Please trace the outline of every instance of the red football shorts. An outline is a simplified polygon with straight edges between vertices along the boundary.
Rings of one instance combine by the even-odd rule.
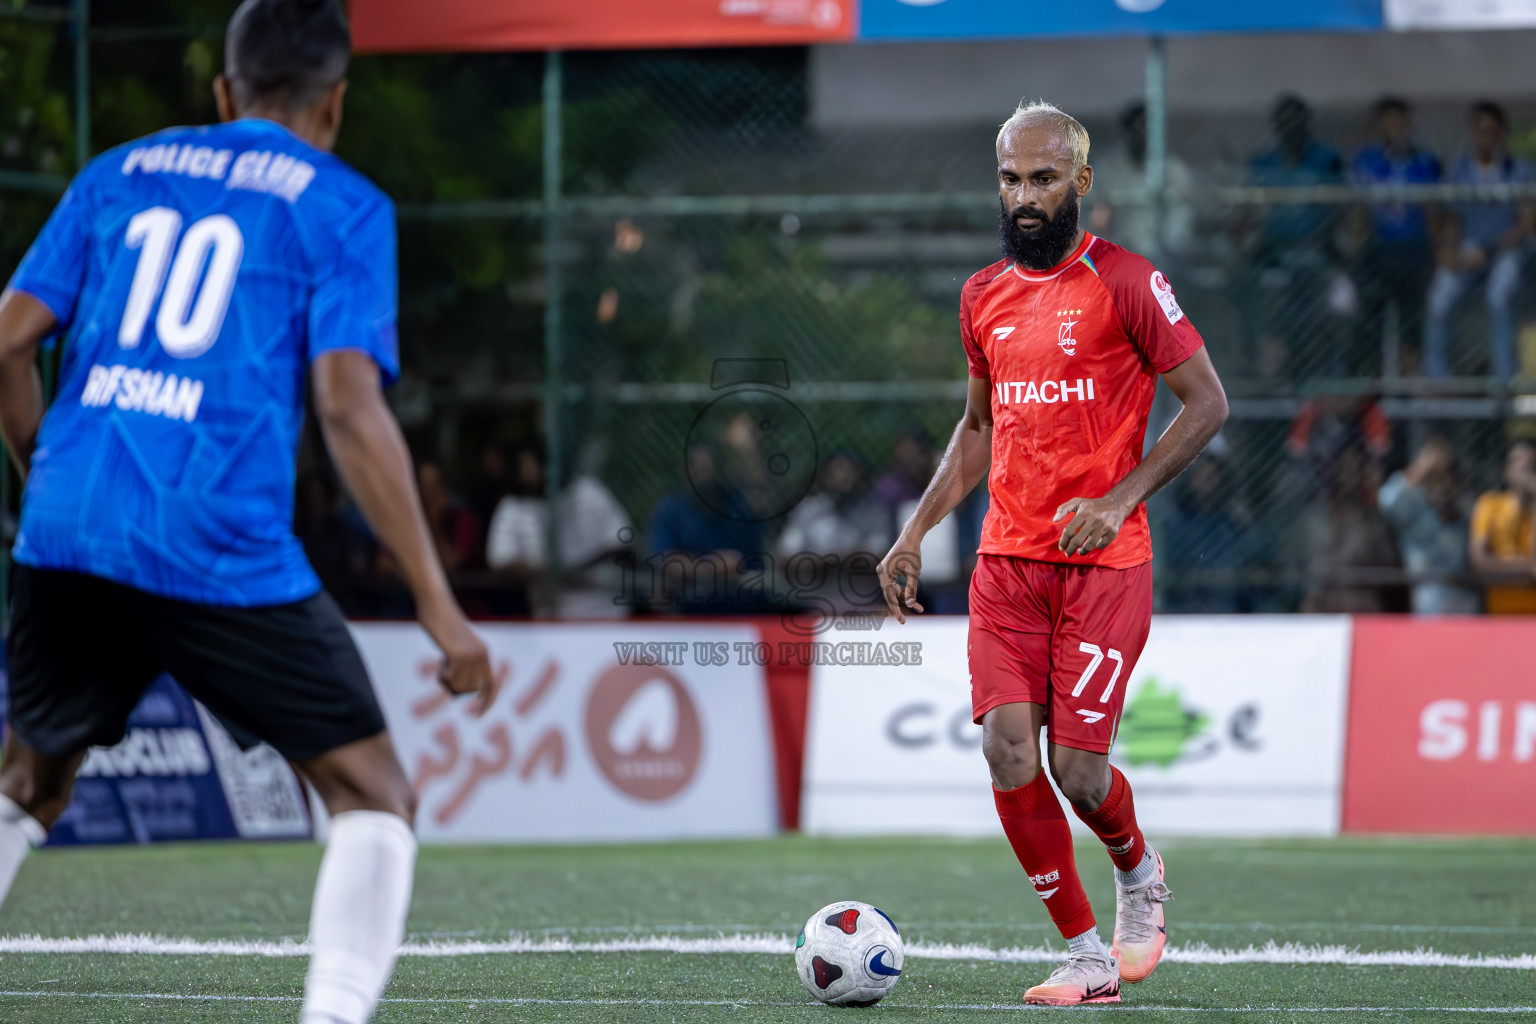
[[[1023,702],[1045,705],[1049,742],[1091,752],[1108,753],[1114,740],[1130,675],[1149,635],[1152,606],[1152,562],[1125,569],[1055,563],[981,553],[970,583],[969,652],[974,720],[979,723],[987,712],[1001,704]]]

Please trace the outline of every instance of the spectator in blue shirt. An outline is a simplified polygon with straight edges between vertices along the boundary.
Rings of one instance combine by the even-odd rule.
[[[649,587],[645,587],[651,602],[690,614],[714,614],[771,609],[742,598],[741,586],[750,576],[760,580],[765,570],[765,526],[745,495],[719,470],[716,452],[708,444],[696,444],[687,451],[688,486],[662,498],[654,508],[649,531]]]
[[[1458,304],[1474,288],[1482,284],[1492,324],[1492,373],[1505,380],[1515,374],[1515,299],[1526,245],[1533,228],[1532,208],[1527,200],[1479,200],[1455,204],[1430,289],[1425,360],[1426,374],[1438,377],[1450,375],[1449,351],[1452,316]],[[1474,104],[1471,114],[1471,149],[1452,166],[1448,181],[1464,185],[1523,184],[1536,180],[1528,163],[1509,154],[1506,145],[1509,119],[1501,106],[1486,101]]]
[[[1281,334],[1291,352],[1292,364],[1303,373],[1337,372],[1341,353],[1343,320],[1329,299],[1344,271],[1333,236],[1337,221],[1337,207],[1321,203],[1278,202],[1268,205],[1253,257],[1253,280],[1258,292],[1257,314],[1264,331]],[[1286,95],[1278,101],[1271,115],[1277,146],[1255,157],[1250,164],[1250,183],[1257,186],[1289,188],[1341,184],[1344,180],[1344,162],[1338,153],[1319,142],[1312,133],[1312,111],[1298,96]]]
[[[1388,308],[1396,308],[1398,337],[1417,347],[1424,330],[1424,300],[1435,265],[1431,223],[1438,211],[1418,203],[1382,202],[1369,207],[1369,234],[1355,262],[1354,278],[1360,305],[1355,342],[1348,369],[1353,376],[1375,376],[1382,373],[1382,346]],[[1375,139],[1357,153],[1350,165],[1350,181],[1360,185],[1415,185],[1439,182],[1442,172],[1440,161],[1433,153],[1418,147],[1413,140],[1411,110],[1406,100],[1390,97],[1379,100],[1374,109]]]
[[[1286,95],[1278,101],[1271,115],[1277,146],[1255,157],[1250,164],[1252,184],[1263,186],[1301,186],[1339,184],[1344,180],[1344,163],[1339,154],[1316,139],[1312,132],[1312,110],[1305,101],[1295,95]],[[1328,249],[1332,247],[1331,233],[1336,220],[1334,207],[1327,204],[1283,203],[1269,207],[1262,234],[1265,245],[1302,246]]]
[[[1178,480],[1163,518],[1164,534],[1160,551],[1170,567],[1162,610],[1177,613],[1226,613],[1255,611],[1259,598],[1243,575],[1255,564],[1254,554],[1263,547],[1249,511],[1241,502],[1224,457],[1207,452]]]

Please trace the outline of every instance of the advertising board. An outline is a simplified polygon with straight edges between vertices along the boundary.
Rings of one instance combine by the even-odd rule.
[[[813,44],[871,40],[925,40],[1323,30],[1372,30],[1383,26],[1382,0],[1080,0],[1070,3],[1021,3],[1008,0],[662,0],[641,4],[604,0],[578,5],[552,0],[356,0],[349,5],[355,46],[362,52],[431,52]],[[1433,18],[1436,6],[1421,0],[1398,0],[1397,6],[1414,10],[1407,19]],[[1497,0],[1507,7],[1529,6],[1528,0]]]
[[[1485,30],[1536,27],[1536,0],[1384,0],[1385,22],[1389,28],[1404,30],[1419,29]]]
[[[1155,35],[1219,32],[1380,29],[1383,22],[1381,0],[1155,0],[1082,0],[1072,3],[1020,3],[1007,0],[861,0],[859,38],[896,40],[1014,38],[1029,36]]]
[[[1330,835],[1338,830],[1350,624],[1346,617],[1190,617],[1156,617],[1145,651],[1130,678],[1112,759],[1133,786],[1139,821],[1151,833],[1222,835]],[[987,835],[999,831],[978,729],[971,721],[964,617],[886,624],[897,640],[921,643],[921,665],[817,666],[813,668],[802,818],[806,831],[824,834],[925,832]]]
[[[353,627],[408,776],[418,793],[417,832],[424,842],[525,842],[763,836],[778,828],[764,670],[752,655],[758,648],[758,632],[748,626],[679,623],[527,624],[480,625],[503,685],[498,699],[481,718],[470,715],[467,700],[452,700],[437,683],[437,652],[415,624],[366,624]]]
[[[136,843],[206,839],[296,839],[310,836],[312,822],[297,778],[282,757],[265,745],[242,752],[219,723],[165,675],[154,682],[129,716],[127,736],[114,747],[91,749],[78,774],[72,801],[49,834],[49,845]]]
[[[1529,654],[1536,646],[1536,622],[1523,618],[1417,618],[1363,617],[1356,620],[1342,822],[1346,831],[1536,835],[1536,679]]]
[[[349,5],[354,42],[360,52],[494,51],[744,45],[783,45],[850,40],[854,29],[856,0],[655,0],[641,4],[607,0],[578,4],[554,0],[357,0]]]

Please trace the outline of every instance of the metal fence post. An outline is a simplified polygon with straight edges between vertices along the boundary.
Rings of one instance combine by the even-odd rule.
[[[547,53],[543,89],[544,251],[546,298],[544,318],[544,344],[545,366],[543,422],[546,456],[545,492],[548,509],[547,549],[548,585],[545,611],[552,616],[557,612],[561,573],[559,500],[563,473],[563,376],[562,325],[563,277],[560,255],[562,243],[562,117],[563,63],[560,51]]]
[[[1153,36],[1148,41],[1145,74],[1145,104],[1146,146],[1144,184],[1146,194],[1145,201],[1151,204],[1154,229],[1152,237],[1161,251],[1164,221],[1162,212],[1165,205],[1167,136],[1166,68],[1164,39]],[[1155,261],[1163,255],[1160,251],[1144,254]]]
[[[82,169],[90,155],[90,43],[89,0],[72,0],[72,29],[74,36],[74,57],[76,144],[76,170]]]
[[[1152,229],[1150,239],[1151,251],[1141,254],[1160,267],[1165,259],[1164,244],[1167,170],[1167,119],[1165,46],[1162,37],[1153,36],[1148,39],[1145,67],[1144,117],[1146,138],[1141,202],[1148,204]],[[1160,610],[1164,607],[1168,573],[1156,575],[1154,583],[1154,607]],[[1161,549],[1164,543],[1163,518],[1159,513],[1152,518],[1153,541]],[[1179,405],[1164,383],[1159,382],[1156,389],[1158,405]],[[1153,507],[1157,508],[1167,501],[1166,493],[1155,497]]]

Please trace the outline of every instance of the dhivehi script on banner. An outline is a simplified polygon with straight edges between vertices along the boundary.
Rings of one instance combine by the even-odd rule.
[[[436,682],[439,654],[415,624],[364,624],[353,627],[407,775],[418,793],[417,831],[424,841],[500,842],[613,840],[761,836],[777,830],[773,764],[763,667],[729,653],[760,638],[755,628],[725,624],[612,623],[592,624],[480,624],[502,684],[498,699],[481,718],[470,715],[467,700],[449,697]]]

